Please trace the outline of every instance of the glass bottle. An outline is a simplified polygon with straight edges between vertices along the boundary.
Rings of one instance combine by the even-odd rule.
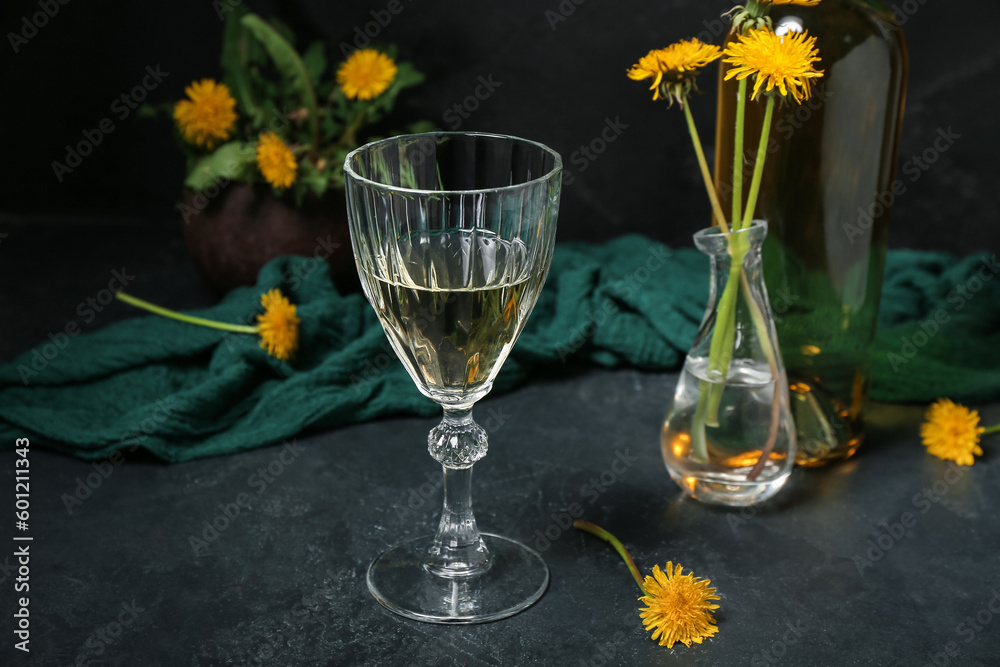
[[[741,230],[724,233],[716,226],[694,234],[695,245],[711,259],[710,293],[707,311],[684,365],[671,407],[660,432],[662,453],[670,475],[686,493],[699,500],[713,504],[744,506],[767,500],[781,489],[792,471],[796,440],[789,404],[789,393],[761,268],[761,246],[767,233],[767,224],[757,220]],[[719,341],[715,334],[726,300],[724,295],[730,282],[736,280],[731,335],[721,337],[732,356],[726,373],[711,368],[711,350]]]
[[[870,381],[871,349],[877,325],[886,254],[889,218],[894,192],[908,65],[904,35],[886,5],[878,0],[825,0],[815,7],[775,6],[771,15],[775,32],[806,30],[816,37],[824,76],[815,83],[812,99],[801,105],[776,108],[760,196],[754,216],[768,221],[769,233],[763,251],[765,281],[772,301],[780,346],[787,370],[798,437],[797,463],[814,467],[853,456],[864,436],[864,414]],[[715,182],[725,212],[729,210],[732,192],[737,83],[722,80],[729,65],[720,65],[716,143]],[[763,97],[747,102],[743,168],[746,183],[752,171],[764,114]]]

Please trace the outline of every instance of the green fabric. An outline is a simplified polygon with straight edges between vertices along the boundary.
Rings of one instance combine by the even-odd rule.
[[[17,436],[87,459],[102,459],[117,449],[141,446],[169,462],[244,450],[288,438],[309,427],[328,428],[394,414],[436,415],[440,409],[419,394],[392,352],[371,308],[361,295],[338,295],[324,270],[311,270],[306,258],[278,258],[262,270],[257,287],[233,290],[219,305],[194,314],[223,321],[248,322],[259,309],[259,294],[278,286],[297,304],[302,323],[299,354],[290,365],[276,360],[259,347],[256,336],[221,332],[153,316],[137,317],[73,339],[35,375],[23,376],[40,354],[54,356],[51,342],[0,367],[0,443],[9,448]],[[546,286],[524,332],[499,377],[493,392],[504,391],[532,376],[568,365],[631,366],[652,370],[678,369],[699,325],[707,298],[707,259],[694,249],[672,250],[643,237],[626,236],[604,245],[559,244]],[[960,259],[941,253],[898,251],[890,253],[872,393],[877,400],[928,401],[945,394],[957,400],[982,401],[1000,398],[1000,283],[990,256]],[[913,340],[923,321],[942,308],[951,319],[908,360],[893,367],[889,353],[903,354],[903,337]],[[953,292],[959,285],[979,288],[961,302]]]

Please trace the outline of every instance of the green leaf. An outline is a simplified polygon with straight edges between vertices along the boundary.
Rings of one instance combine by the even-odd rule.
[[[256,103],[252,89],[252,78],[248,68],[253,59],[252,51],[259,50],[259,45],[253,40],[240,21],[249,11],[242,5],[236,5],[226,18],[222,48],[221,65],[223,72],[223,82],[233,94],[241,111],[249,118],[254,127],[260,127],[265,119],[265,111]]]
[[[195,162],[184,182],[185,186],[199,192],[214,183],[225,182],[229,180],[241,180],[251,171],[256,157],[253,146],[239,141],[232,141],[220,146],[210,154],[201,158]]]
[[[300,170],[299,177],[301,183],[314,193],[317,197],[321,197],[325,193],[329,186],[330,182],[330,175],[328,171],[320,171],[307,160],[304,160]]]
[[[403,89],[415,86],[425,81],[425,76],[414,68],[411,62],[403,62],[397,64],[397,74],[387,90],[374,100],[370,109],[372,115],[369,120],[374,123],[378,118],[373,114],[379,110],[383,110],[388,113],[393,109],[396,98]]]
[[[415,69],[412,63],[408,62],[402,62],[397,64],[397,74],[389,90],[398,91],[408,87],[416,86],[423,82],[426,78],[424,74]]]
[[[169,116],[172,115],[173,104],[169,103],[165,104],[152,104],[146,103],[139,106],[136,112],[136,118],[155,118],[162,114]]]
[[[317,41],[312,44],[303,54],[302,59],[310,79],[313,82],[319,82],[326,68],[326,61],[325,48],[323,42]]]
[[[337,121],[331,113],[326,113],[322,119],[322,143],[328,143],[338,138],[343,128],[342,123],[338,123]]]
[[[314,140],[318,137],[318,122],[315,92],[305,64],[291,45],[281,34],[255,14],[247,14],[240,21],[265,48],[291,90],[295,91],[301,98],[302,104],[307,110],[311,133]]]
[[[276,18],[272,17],[268,23],[289,45],[294,46],[296,40],[295,35],[291,27],[286,23]]]
[[[434,122],[427,120],[421,120],[409,124],[405,126],[405,133],[410,134],[420,134],[434,131],[437,127]]]

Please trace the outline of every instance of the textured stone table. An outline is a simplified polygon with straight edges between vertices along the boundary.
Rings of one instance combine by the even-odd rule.
[[[404,418],[359,425],[233,456],[166,466],[131,453],[104,478],[89,464],[34,448],[31,454],[31,659],[13,649],[13,552],[8,519],[3,522],[1,563],[3,628],[0,664],[63,665],[620,665],[996,665],[1000,652],[1000,448],[987,445],[987,457],[960,474],[924,454],[916,436],[919,408],[878,408],[868,440],[854,461],[824,470],[796,470],[786,490],[759,510],[726,511],[683,499],[662,466],[657,439],[659,423],[676,380],[675,375],[593,370],[556,379],[544,379],[483,402],[476,413],[484,423],[492,416],[491,449],[472,478],[480,528],[529,541],[542,549],[552,575],[549,590],[537,604],[511,619],[479,626],[445,627],[408,622],[381,608],[364,585],[367,564],[385,546],[432,530],[439,508],[438,471],[424,448],[432,420]],[[0,297],[6,334],[0,349],[6,360],[73,316],[74,306],[123,262],[136,262],[137,286],[173,306],[198,306],[212,299],[177,254],[175,231],[121,228],[95,239],[93,230],[65,228],[50,236],[14,230],[6,242],[23,244],[0,269],[0,279],[24,286]],[[650,640],[637,617],[636,588],[616,553],[599,540],[564,527],[572,504],[625,541],[643,571],[672,559],[713,582],[720,594],[719,635],[699,647],[663,649]],[[0,452],[4,502],[12,503],[14,453]],[[80,504],[66,502],[88,478],[100,481]],[[99,259],[70,256],[86,236]],[[204,529],[227,511],[234,517],[216,534]],[[985,409],[987,420],[1000,421],[1000,405]],[[126,314],[109,312],[95,327]],[[25,280],[30,265],[38,279]]]
[[[368,561],[385,545],[430,531],[438,510],[437,473],[423,446],[429,419],[397,419],[356,426],[234,456],[168,466],[137,460],[120,465],[69,513],[64,498],[94,471],[93,465],[37,450],[32,458],[32,664],[177,665],[462,665],[811,664],[927,664],[951,645],[960,651],[951,664],[995,664],[1000,651],[1000,617],[987,610],[1000,588],[1000,463],[995,454],[958,476],[922,453],[911,428],[877,429],[856,460],[828,470],[795,472],[791,487],[758,511],[729,512],[683,500],[663,469],[657,445],[657,422],[675,378],[628,371],[592,371],[581,377],[534,384],[484,402],[478,413],[496,417],[490,453],[473,476],[480,526],[541,546],[551,572],[550,589],[537,605],[510,619],[480,626],[440,627],[402,620],[374,603],[365,586]],[[702,646],[667,650],[654,645],[638,623],[634,585],[619,558],[603,542],[563,527],[571,504],[584,506],[586,518],[613,530],[631,549],[642,570],[672,558],[713,581],[721,595],[718,636]],[[218,534],[204,529],[209,522],[236,506],[240,511]],[[10,481],[13,455],[5,451],[0,467]],[[249,509],[238,508],[240,493],[249,496]],[[191,536],[212,541],[193,549]]]

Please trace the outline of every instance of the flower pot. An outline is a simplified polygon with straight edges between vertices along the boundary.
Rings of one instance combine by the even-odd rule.
[[[343,293],[359,290],[359,284],[349,238],[344,192],[338,189],[329,190],[322,198],[307,195],[299,207],[294,207],[289,199],[276,197],[270,189],[233,181],[211,198],[207,193],[186,192],[182,210],[184,239],[198,271],[218,291],[224,293],[238,286],[256,284],[259,270],[271,260],[281,255],[298,255],[314,258],[327,264],[336,288]]]

